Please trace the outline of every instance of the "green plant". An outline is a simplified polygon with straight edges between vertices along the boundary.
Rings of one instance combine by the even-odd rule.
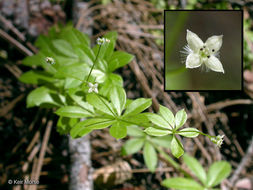
[[[150,136],[146,133],[139,127],[135,125],[127,127],[127,134],[132,137],[132,138],[127,141],[124,145],[122,149],[123,156],[124,155],[128,155],[136,153],[142,149],[143,149],[143,157],[146,165],[149,169],[151,171],[155,171],[158,160],[157,155],[157,150],[155,150],[159,147],[170,148],[171,141],[172,139],[172,135],[169,135],[161,137],[154,137]]]
[[[217,186],[223,180],[228,177],[231,171],[231,166],[228,162],[222,161],[214,162],[209,168],[207,174],[204,169],[201,165],[196,159],[192,157],[187,154],[184,154],[183,159],[184,162],[196,177],[198,181],[192,178],[188,178],[178,177],[174,178],[166,179],[162,182],[162,185],[169,188],[174,188],[178,190],[187,190],[191,189],[198,190],[218,190],[218,189],[214,187]]]
[[[250,19],[245,19],[244,22],[244,36],[245,34],[244,43],[243,60],[244,65],[244,69],[251,69],[253,60],[252,46],[251,48],[250,44],[253,44],[253,33],[251,29],[251,27],[252,23]]]
[[[70,134],[72,138],[77,138],[86,135],[94,130],[110,127],[109,131],[111,135],[117,139],[125,138],[127,133],[135,138],[129,140],[124,146],[123,153],[128,154],[135,153],[143,147],[144,159],[147,166],[151,171],[155,170],[157,163],[157,151],[165,156],[175,168],[179,165],[163,151],[161,147],[170,148],[174,156],[178,158],[184,153],[183,146],[176,136],[179,135],[192,138],[201,134],[210,138],[212,142],[220,146],[223,140],[223,136],[212,136],[205,134],[194,128],[186,128],[179,130],[185,123],[187,119],[187,113],[182,109],[174,115],[169,109],[161,105],[158,114],[153,113],[143,112],[152,105],[151,99],[144,98],[140,98],[133,100],[127,98],[122,78],[119,74],[112,73],[117,69],[129,63],[135,57],[125,52],[114,50],[117,36],[117,32],[109,32],[102,38],[97,38],[97,44],[92,49],[88,36],[69,26],[63,28],[55,26],[51,29],[48,36],[40,36],[35,44],[40,50],[38,54],[24,59],[23,64],[33,68],[33,69],[25,73],[19,78],[21,82],[38,85],[39,87],[29,93],[27,97],[27,108],[37,106],[57,109],[55,112],[59,117],[57,125],[57,130],[62,134]]]

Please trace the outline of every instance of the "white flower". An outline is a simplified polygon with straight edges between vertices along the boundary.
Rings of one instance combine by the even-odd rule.
[[[186,38],[188,45],[183,49],[185,50],[187,55],[186,62],[186,68],[196,68],[202,66],[200,65],[204,65],[208,68],[214,71],[224,73],[224,70],[222,65],[220,61],[216,56],[217,56],[222,45],[222,39],[223,35],[216,36],[212,36],[207,39],[205,43],[199,38],[197,34],[194,33],[189,30],[187,30],[187,34]]]
[[[98,88],[97,90],[98,84],[99,83],[91,84],[93,83],[88,83],[89,88],[88,93],[92,93],[93,92],[98,93]]]
[[[46,57],[45,59],[47,63],[52,64],[52,65],[55,64],[55,60],[51,57]]]
[[[103,45],[104,43],[108,43],[111,41],[109,39],[105,38],[98,38],[97,41],[98,46],[99,45]]]
[[[224,135],[219,135],[215,137],[216,138],[212,137],[211,140],[215,145],[216,143],[216,145],[219,149],[223,143]]]

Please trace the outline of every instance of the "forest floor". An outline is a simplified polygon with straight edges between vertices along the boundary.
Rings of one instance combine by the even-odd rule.
[[[90,37],[94,42],[97,37],[102,35],[109,31],[114,30],[118,32],[118,38],[116,48],[135,55],[136,59],[122,69],[116,71],[123,76],[128,98],[153,97],[153,111],[158,111],[158,105],[163,104],[175,112],[184,107],[188,114],[189,124],[210,133],[226,135],[221,149],[218,149],[204,137],[184,141],[185,150],[195,157],[207,167],[213,162],[221,159],[229,162],[232,166],[232,174],[220,185],[232,188],[234,184],[242,183],[248,190],[253,189],[253,151],[248,149],[253,142],[253,131],[252,127],[253,119],[253,73],[251,69],[244,72],[244,91],[200,92],[164,92],[163,57],[163,33],[156,32],[163,29],[163,10],[156,8],[153,4],[143,0],[113,1],[109,4],[101,4],[100,1],[90,0],[85,11],[79,15],[75,26],[85,33],[91,27],[94,35]],[[0,129],[1,133],[0,148],[0,189],[29,189],[29,186],[21,185],[9,185],[7,180],[29,178],[38,175],[40,183],[36,189],[68,189],[70,166],[70,154],[68,148],[68,135],[60,135],[56,130],[57,116],[50,110],[39,108],[26,108],[26,95],[37,86],[23,84],[18,79],[21,74],[30,69],[21,64],[25,57],[36,53],[37,49],[33,44],[39,34],[47,34],[49,28],[58,23],[65,23],[72,20],[72,1],[61,1],[53,3],[46,1],[39,2],[35,0],[23,1],[16,5],[14,0],[2,0],[0,4],[0,112]],[[131,179],[118,179],[121,184],[102,184],[109,189],[122,190],[166,189],[160,185],[161,181],[170,176],[180,176],[181,174],[167,163],[161,157],[156,171],[152,174],[147,170],[141,153],[121,157],[121,148],[126,140],[116,140],[110,136],[108,130],[93,131],[90,137],[92,149],[92,164],[95,172],[102,169],[106,166],[115,167],[115,162],[126,164],[130,167]],[[241,4],[246,16],[250,17],[251,9]],[[227,9],[233,9],[233,4],[227,3]],[[196,3],[197,7],[201,8],[208,5]],[[42,169],[38,171],[38,163],[42,163]],[[175,6],[180,6],[174,1],[170,2]],[[210,6],[216,5],[211,0]],[[252,51],[253,53],[253,43],[251,42]],[[95,189],[104,189],[99,186]]]

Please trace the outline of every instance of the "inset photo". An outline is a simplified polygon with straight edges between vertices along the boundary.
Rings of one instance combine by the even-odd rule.
[[[242,90],[243,54],[243,10],[238,10],[165,10],[164,15],[165,19],[164,24],[164,41],[165,83],[165,91],[207,91],[212,90],[216,91],[229,90]]]

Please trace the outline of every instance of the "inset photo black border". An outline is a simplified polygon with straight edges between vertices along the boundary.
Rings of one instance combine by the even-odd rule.
[[[229,91],[234,92],[232,91],[239,92],[243,92],[243,44],[244,40],[243,27],[243,10],[164,10],[164,73],[163,71],[164,79],[164,91],[167,92],[220,92],[224,91],[227,92]],[[166,47],[166,26],[165,28],[166,20],[166,12],[184,12],[194,12],[198,11],[209,12],[223,12],[221,11],[230,12],[239,12],[241,13],[240,17],[241,15],[241,88],[237,90],[231,89],[221,89],[207,90],[183,89],[176,89],[178,90],[173,89],[169,90],[170,89],[165,89],[166,85],[166,61],[165,57]],[[183,46],[182,49],[183,51]],[[212,72],[211,70],[210,72]],[[183,64],[182,65],[183,67]]]

